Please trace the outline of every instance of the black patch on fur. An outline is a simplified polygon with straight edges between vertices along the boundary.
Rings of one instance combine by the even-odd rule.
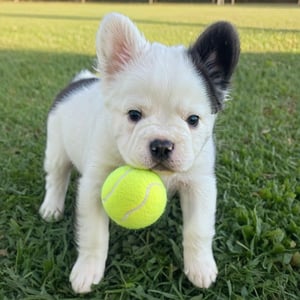
[[[50,112],[60,103],[64,101],[66,99],[73,93],[81,89],[89,87],[91,85],[96,82],[100,81],[100,79],[95,77],[91,77],[93,78],[88,78],[82,79],[72,82],[66,87],[62,90],[60,92],[56,97],[50,110]]]
[[[230,83],[230,79],[237,64],[239,59],[240,49],[240,44],[238,35],[234,27],[230,23],[221,21],[223,22],[218,22],[210,26],[203,32],[192,46],[188,50],[188,54],[192,61],[197,71],[205,80],[211,101],[212,114],[214,114],[222,109],[224,101],[224,93],[229,87]]]

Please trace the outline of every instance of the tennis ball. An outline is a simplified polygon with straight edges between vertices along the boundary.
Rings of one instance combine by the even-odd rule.
[[[129,229],[138,229],[146,227],[152,224],[158,220],[165,210],[167,199],[166,190],[163,183],[158,175],[149,170],[135,169],[129,166],[122,166],[110,173],[103,185],[101,195],[103,206],[108,216],[119,225]]]

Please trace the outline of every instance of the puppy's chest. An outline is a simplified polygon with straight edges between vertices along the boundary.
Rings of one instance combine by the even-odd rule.
[[[163,175],[165,174],[161,175],[160,176],[167,190],[168,197],[169,199],[174,197],[175,195],[179,193],[180,188],[181,184],[181,180],[179,176],[177,174],[169,175]]]

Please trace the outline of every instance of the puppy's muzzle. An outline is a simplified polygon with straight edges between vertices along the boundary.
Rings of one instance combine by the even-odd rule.
[[[164,140],[156,139],[150,143],[150,152],[153,159],[158,162],[162,162],[168,160],[170,157],[174,149],[175,144],[168,140]]]

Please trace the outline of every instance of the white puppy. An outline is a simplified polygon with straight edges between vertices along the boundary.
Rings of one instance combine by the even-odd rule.
[[[99,193],[104,180],[111,171],[121,165],[128,164],[137,168],[152,169],[161,176],[170,194],[176,192],[180,195],[183,214],[183,223],[184,270],[190,281],[199,287],[207,288],[216,278],[217,270],[212,251],[216,203],[216,181],[214,171],[215,152],[213,138],[213,130],[217,112],[221,109],[229,89],[229,81],[238,61],[239,55],[239,40],[236,32],[230,24],[222,22],[211,25],[188,50],[182,46],[170,47],[147,41],[127,17],[114,13],[105,17],[98,32],[96,41],[99,70],[101,74],[101,80],[87,71],[78,75],[68,87],[59,94],[49,114],[45,163],[46,179],[46,195],[40,210],[42,217],[47,220],[56,220],[62,217],[64,209],[64,201],[72,166],[76,167],[81,174],[78,191],[77,208],[77,226],[78,258],[69,277],[75,292],[83,293],[91,291],[91,286],[98,283],[103,276],[108,249],[108,218],[100,204]]]

